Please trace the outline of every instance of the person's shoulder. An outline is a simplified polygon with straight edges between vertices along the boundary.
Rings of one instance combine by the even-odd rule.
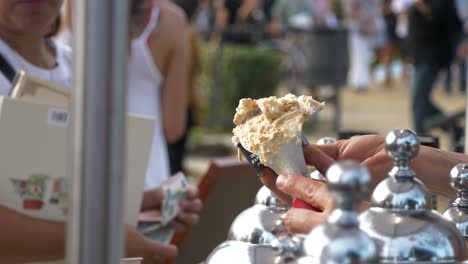
[[[161,1],[159,2],[159,6],[161,14],[169,19],[173,22],[184,24],[188,23],[187,17],[186,16],[183,10],[177,5],[171,1]]]

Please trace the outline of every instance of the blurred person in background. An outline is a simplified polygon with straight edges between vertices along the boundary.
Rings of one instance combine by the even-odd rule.
[[[263,11],[263,4],[262,0],[215,0],[215,28],[212,39],[213,43],[218,44],[221,42],[241,44],[253,44],[262,38],[265,31],[266,17]]]
[[[59,17],[62,0],[37,1],[33,3],[16,0],[2,0],[0,4],[0,54],[5,62],[1,64],[8,65],[15,71],[23,70],[45,80],[67,88],[71,88],[72,70],[72,54],[70,48],[56,41],[50,37],[59,29]],[[0,217],[2,221],[0,228],[0,263],[21,263],[33,261],[45,261],[63,259],[65,252],[65,223],[30,217],[26,215],[21,211],[16,211],[1,205],[0,210]],[[129,257],[144,257],[144,263],[164,263],[165,258],[174,258],[177,253],[176,247],[154,243],[138,233],[134,227],[126,226],[125,231],[126,246],[125,255]],[[3,68],[0,74],[0,93],[6,96],[11,88],[11,79]],[[132,1],[138,7],[132,8],[132,28],[137,30],[143,16],[139,11],[140,5]],[[162,201],[157,196],[157,192],[152,192],[151,203],[155,204]],[[1,197],[0,203],[5,200],[9,197]]]
[[[382,13],[384,18],[385,26],[386,40],[384,44],[380,50],[380,59],[385,68],[385,75],[384,84],[388,87],[392,86],[393,79],[392,76],[392,63],[396,56],[398,52],[398,48],[400,41],[400,39],[397,33],[397,16],[392,9],[391,5],[393,0],[383,0]]]
[[[141,211],[159,209],[164,198],[163,183],[171,176],[168,151],[166,142],[174,142],[180,139],[185,131],[186,113],[178,110],[186,104],[187,77],[176,77],[180,74],[184,75],[187,71],[189,61],[186,34],[183,30],[186,24],[185,16],[180,8],[170,1],[138,0],[132,0],[132,11],[133,15],[131,33],[131,47],[129,56],[128,95],[128,112],[153,117],[161,122],[156,121],[152,144],[145,181],[145,189],[142,202]],[[199,216],[202,206],[195,186],[189,186],[187,195],[181,200],[180,205],[182,210],[174,221],[169,224],[180,231],[198,222]],[[70,44],[72,35],[71,12],[69,8],[64,13],[69,15],[63,20],[67,21],[68,28],[64,28],[58,39]],[[68,0],[68,5],[70,9],[72,0]]]
[[[350,61],[350,68],[348,76],[348,80],[350,88],[355,91],[367,91],[371,83],[370,64],[374,49],[383,44],[385,35],[384,30],[384,24],[381,12],[381,6],[380,1],[372,0],[343,0],[344,18],[349,29]]]
[[[288,30],[290,26],[302,28],[303,27],[309,28],[312,24],[312,2],[309,0],[297,0],[293,1],[283,0],[276,0],[276,1],[272,9],[272,15],[270,23],[270,30],[272,34],[277,35]]]
[[[458,86],[459,84],[459,91],[466,91],[467,79],[467,63],[466,61],[468,57],[468,43],[467,39],[468,29],[468,1],[464,0],[457,0],[455,1],[458,13],[457,12],[462,24],[463,35],[460,40],[459,44],[457,48],[457,57],[454,64],[458,69],[459,81]],[[451,72],[449,72],[447,76],[446,83],[446,91],[449,95],[452,89],[451,84],[452,86],[451,77]]]
[[[140,14],[133,30],[129,61],[128,112],[135,114],[149,116],[156,119],[155,128],[145,181],[145,188],[141,211],[161,209],[161,202],[164,197],[162,186],[171,174],[167,143],[175,143],[182,139],[186,131],[187,122],[189,87],[190,47],[186,30],[187,20],[181,8],[168,0],[131,0],[139,3],[136,13]],[[176,219],[169,224],[178,231],[183,231],[186,227],[197,223],[202,206],[195,186],[189,186],[188,192],[179,203],[181,210]]]
[[[200,45],[200,35],[197,30],[192,24],[198,10],[199,4],[199,0],[173,0],[184,12],[188,19],[189,23],[186,24],[186,32],[190,47],[189,48],[189,54],[190,58],[188,68],[188,100],[187,123],[184,133],[180,139],[173,143],[168,142],[168,150],[170,162],[171,174],[175,174],[179,171],[183,171],[183,161],[186,155],[186,147],[188,134],[191,128],[201,125],[200,108],[200,99],[196,91],[198,76],[201,70],[200,53],[201,46]]]
[[[410,49],[408,41],[408,10],[411,6],[415,0],[391,0],[391,8],[397,19],[396,23],[396,34],[400,41],[398,46],[400,57],[400,61],[402,65],[402,81],[407,82],[410,78],[410,71],[413,61],[410,53]]]
[[[440,109],[434,105],[431,99],[431,95],[437,76],[441,69],[445,69],[454,60],[456,46],[461,36],[461,24],[456,9],[454,0],[415,0],[414,4],[409,8],[408,13],[409,24],[408,39],[412,56],[414,60],[414,74],[411,87],[411,97],[413,120],[414,126],[417,134],[422,135],[428,134],[425,128],[426,122],[432,118],[443,115]]]
[[[198,32],[202,35],[204,40],[209,40],[209,37],[211,33],[214,22],[214,13],[212,0],[199,0],[198,9],[196,16],[194,19],[193,23]]]
[[[288,31],[289,28],[310,29],[313,27],[336,27],[338,23],[336,16],[333,12],[332,7],[331,0],[298,0],[294,1],[282,0],[277,0],[272,11],[272,18],[270,24],[270,30],[274,35],[278,35],[279,33]]]
[[[188,24],[184,11],[170,0],[132,0],[140,3],[140,10],[134,11],[142,14],[139,23],[143,29],[133,31],[129,63],[128,112],[153,117],[157,120],[155,129],[145,185],[146,188],[153,188],[158,186],[172,175],[180,170],[180,165],[171,170],[167,145],[181,140],[185,135],[188,117],[187,115],[190,78],[189,69],[191,65],[189,37],[186,28]],[[71,13],[69,9],[65,11],[68,28],[64,28],[57,38],[67,44],[71,45]],[[71,0],[69,1],[68,7],[71,7]]]
[[[170,177],[171,171],[168,152],[166,143],[174,143],[181,139],[186,131],[189,87],[190,46],[186,30],[187,20],[182,9],[169,0],[154,1],[150,0],[138,0],[145,3],[141,12],[148,12],[149,17],[142,32],[133,39],[131,46],[129,65],[128,109],[130,113],[149,116],[157,119],[145,183],[145,188],[149,189],[157,187]]]

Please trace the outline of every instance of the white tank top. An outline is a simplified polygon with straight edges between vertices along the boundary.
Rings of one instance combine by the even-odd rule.
[[[66,88],[70,88],[72,79],[72,52],[70,47],[55,41],[49,38],[50,44],[54,47],[56,54],[56,61],[57,65],[51,69],[47,69],[36,66],[30,63],[14,50],[7,45],[4,41],[0,39],[0,53],[17,72],[22,70],[40,78],[51,82]],[[0,95],[8,95],[11,88],[11,82],[7,79],[3,73],[0,73]]]
[[[159,14],[159,8],[153,7],[152,14],[147,26],[142,34],[132,42],[129,64],[129,72],[128,79],[129,83],[128,90],[128,111],[133,114],[149,116],[156,119],[155,127],[152,144],[145,181],[145,188],[150,188],[159,186],[164,181],[169,178],[170,174],[169,161],[166,142],[163,127],[163,123],[161,95],[161,86],[163,77],[156,64],[154,63],[152,54],[148,46],[147,42],[154,29],[157,25]]]

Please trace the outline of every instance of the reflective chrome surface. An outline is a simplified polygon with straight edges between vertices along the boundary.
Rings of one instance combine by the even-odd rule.
[[[279,256],[279,252],[271,246],[265,245],[255,245],[242,242],[238,241],[226,241],[217,247],[210,255],[204,264],[263,264],[282,263],[294,263],[295,259],[285,259]]]
[[[360,216],[360,227],[377,242],[379,249],[379,258],[382,263],[458,263],[457,261],[463,260],[466,254],[463,240],[454,224],[446,220],[438,213],[430,209],[430,194],[421,182],[415,179],[415,175],[410,166],[410,160],[418,155],[419,145],[416,135],[411,130],[394,130],[388,134],[385,140],[387,153],[394,161],[394,166],[389,173],[389,177],[379,184],[374,191],[372,197],[372,207]]]
[[[418,155],[420,147],[419,141],[417,137],[414,132],[408,129],[396,129],[387,134],[385,141],[385,146],[387,154],[394,160],[398,162],[401,161],[406,162],[414,158]],[[397,164],[400,166],[404,164]]]
[[[307,256],[300,259],[299,263],[318,263],[322,264],[343,263],[356,264],[373,263],[377,263],[378,257],[377,247],[373,240],[359,228],[359,224],[356,209],[369,192],[370,176],[366,167],[362,166],[358,163],[349,161],[344,161],[332,165],[327,172],[327,183],[328,189],[331,195],[335,200],[336,208],[329,217],[326,224],[316,227],[307,237],[304,243],[304,250]]]
[[[437,212],[429,210],[425,212],[412,215],[404,215],[400,212],[396,213],[379,208],[371,208],[362,214],[360,218],[361,222],[361,228],[378,243],[381,263],[459,263],[455,260],[463,260],[465,255],[464,244],[455,226],[451,223],[443,219]]]
[[[323,137],[319,139],[316,143],[318,145],[322,145],[335,143],[336,141],[336,139],[331,137]]]
[[[287,234],[287,230],[284,224],[284,219],[287,209],[279,209],[271,208],[261,205],[255,205],[252,207],[247,209],[237,216],[230,228],[228,235],[228,240],[232,240],[246,242],[254,244],[270,244],[278,236]]]
[[[280,199],[275,195],[265,186],[264,186],[260,188],[260,189],[257,193],[255,199],[255,204],[262,205],[263,205],[270,208],[285,209],[289,209],[291,206],[291,204],[285,202]]]
[[[284,202],[273,194],[267,187],[263,186],[257,193],[254,206],[245,210],[235,218],[230,228],[228,235],[228,240],[241,241],[254,244],[265,244],[269,245],[276,237],[287,234],[287,230],[284,224],[284,217],[291,205]]]
[[[468,241],[468,163],[462,163],[464,164],[459,164],[452,169],[450,173],[450,183],[451,187],[455,190],[457,194],[457,198],[452,204],[452,206],[446,210],[443,214],[445,218],[453,222],[457,227],[463,237]]]
[[[462,236],[463,236],[465,240],[468,240],[468,208],[450,207],[443,214],[444,218],[454,223]]]
[[[257,245],[236,241],[227,241],[218,246],[208,257],[205,264],[296,264],[297,254],[299,248],[300,242],[297,238],[291,237],[285,237],[281,240],[276,240],[273,244],[275,245]]]
[[[420,211],[431,210],[431,199],[430,194],[422,182],[417,179],[411,180],[403,180],[405,181],[398,180],[392,177],[388,177],[379,184],[374,191],[371,200],[373,206],[397,211]]]

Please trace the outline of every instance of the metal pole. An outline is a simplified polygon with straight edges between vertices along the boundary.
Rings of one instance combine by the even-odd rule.
[[[72,113],[73,120],[70,138],[70,153],[69,172],[72,178],[72,186],[70,203],[71,207],[68,218],[67,231],[67,264],[111,264],[120,263],[123,246],[123,203],[124,177],[126,93],[127,82],[128,22],[128,0],[73,0],[74,36],[74,71]]]
[[[468,154],[468,116],[468,77],[465,85],[466,87],[466,96],[465,107],[466,105],[465,112],[465,136],[464,153],[467,154]],[[468,57],[466,59],[465,57],[465,62],[468,66]],[[467,69],[467,77],[468,75],[468,67],[466,67]]]

